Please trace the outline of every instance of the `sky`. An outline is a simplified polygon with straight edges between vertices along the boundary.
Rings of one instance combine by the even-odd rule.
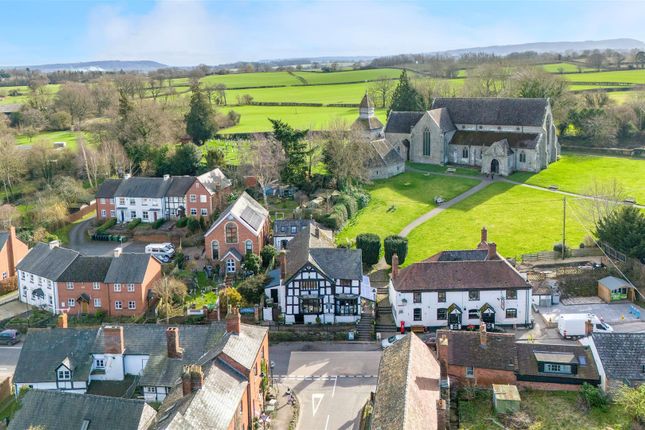
[[[241,61],[304,57],[335,56],[373,56],[438,51],[450,49],[535,42],[596,40],[627,37],[645,40],[645,1],[595,1],[591,0],[545,1],[516,0],[498,1],[423,0],[343,1],[282,1],[146,0],[114,1],[0,0],[0,65],[27,65],[104,60],[152,60],[174,66],[188,66],[202,63],[212,65]]]

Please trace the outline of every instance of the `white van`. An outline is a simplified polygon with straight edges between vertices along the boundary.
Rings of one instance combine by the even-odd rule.
[[[589,313],[587,314],[582,313],[578,314],[563,314],[558,317],[558,331],[563,338],[577,338],[587,336],[586,327],[587,322],[590,321],[592,326],[592,332],[597,333],[608,333],[613,332],[613,328],[608,324],[603,322],[594,314]]]
[[[173,245],[169,243],[155,243],[146,245],[145,250],[145,254],[150,254],[154,256],[163,262],[168,262],[174,257],[175,253],[175,249]]]

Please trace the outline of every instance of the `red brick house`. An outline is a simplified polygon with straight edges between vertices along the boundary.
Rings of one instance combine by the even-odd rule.
[[[227,273],[233,273],[238,271],[244,255],[249,252],[258,255],[267,242],[270,226],[269,212],[248,194],[245,192],[215,220],[205,235],[205,250],[207,258],[215,264],[220,264]]]
[[[27,245],[19,239],[17,238],[15,228],[16,227],[10,226],[8,231],[0,232],[0,282],[7,280],[16,276],[16,266],[27,254],[29,249]]]

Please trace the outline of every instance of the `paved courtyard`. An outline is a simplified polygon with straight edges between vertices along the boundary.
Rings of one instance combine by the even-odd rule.
[[[297,429],[310,430],[354,429],[358,428],[360,412],[371,392],[375,390],[381,351],[377,344],[327,343],[298,343],[278,344],[270,348],[271,361],[275,363],[273,370],[273,379],[293,389],[300,404],[300,416]]]
[[[634,315],[629,312],[631,306],[635,306],[641,311],[641,321],[645,322],[645,309],[639,307],[630,303],[617,303],[613,304],[601,303],[590,303],[571,305],[560,304],[538,308],[545,319],[555,321],[559,315],[563,314],[578,313],[592,313],[603,319],[608,323],[619,323],[640,321]]]

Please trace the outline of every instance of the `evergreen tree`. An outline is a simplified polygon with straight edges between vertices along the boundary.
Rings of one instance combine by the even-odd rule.
[[[633,206],[624,206],[599,221],[596,227],[596,234],[599,239],[631,257],[645,259],[645,215],[637,208]]]
[[[214,119],[214,113],[206,97],[200,88],[199,83],[195,83],[191,88],[192,93],[190,103],[190,111],[185,115],[186,131],[196,145],[203,145],[205,141],[211,138],[217,131],[217,126]]]
[[[407,75],[406,70],[403,70],[400,77],[399,82],[393,93],[389,111],[417,111],[425,109],[423,98],[411,84]]]
[[[304,139],[309,130],[297,130],[286,123],[280,120],[269,119],[273,126],[273,131],[275,139],[281,143],[286,157],[286,162],[281,174],[282,181],[293,185],[300,186],[305,182],[307,169],[307,146]]]
[[[170,161],[170,174],[175,175],[195,175],[200,167],[201,157],[202,156],[200,151],[193,143],[187,143],[179,146]]]

